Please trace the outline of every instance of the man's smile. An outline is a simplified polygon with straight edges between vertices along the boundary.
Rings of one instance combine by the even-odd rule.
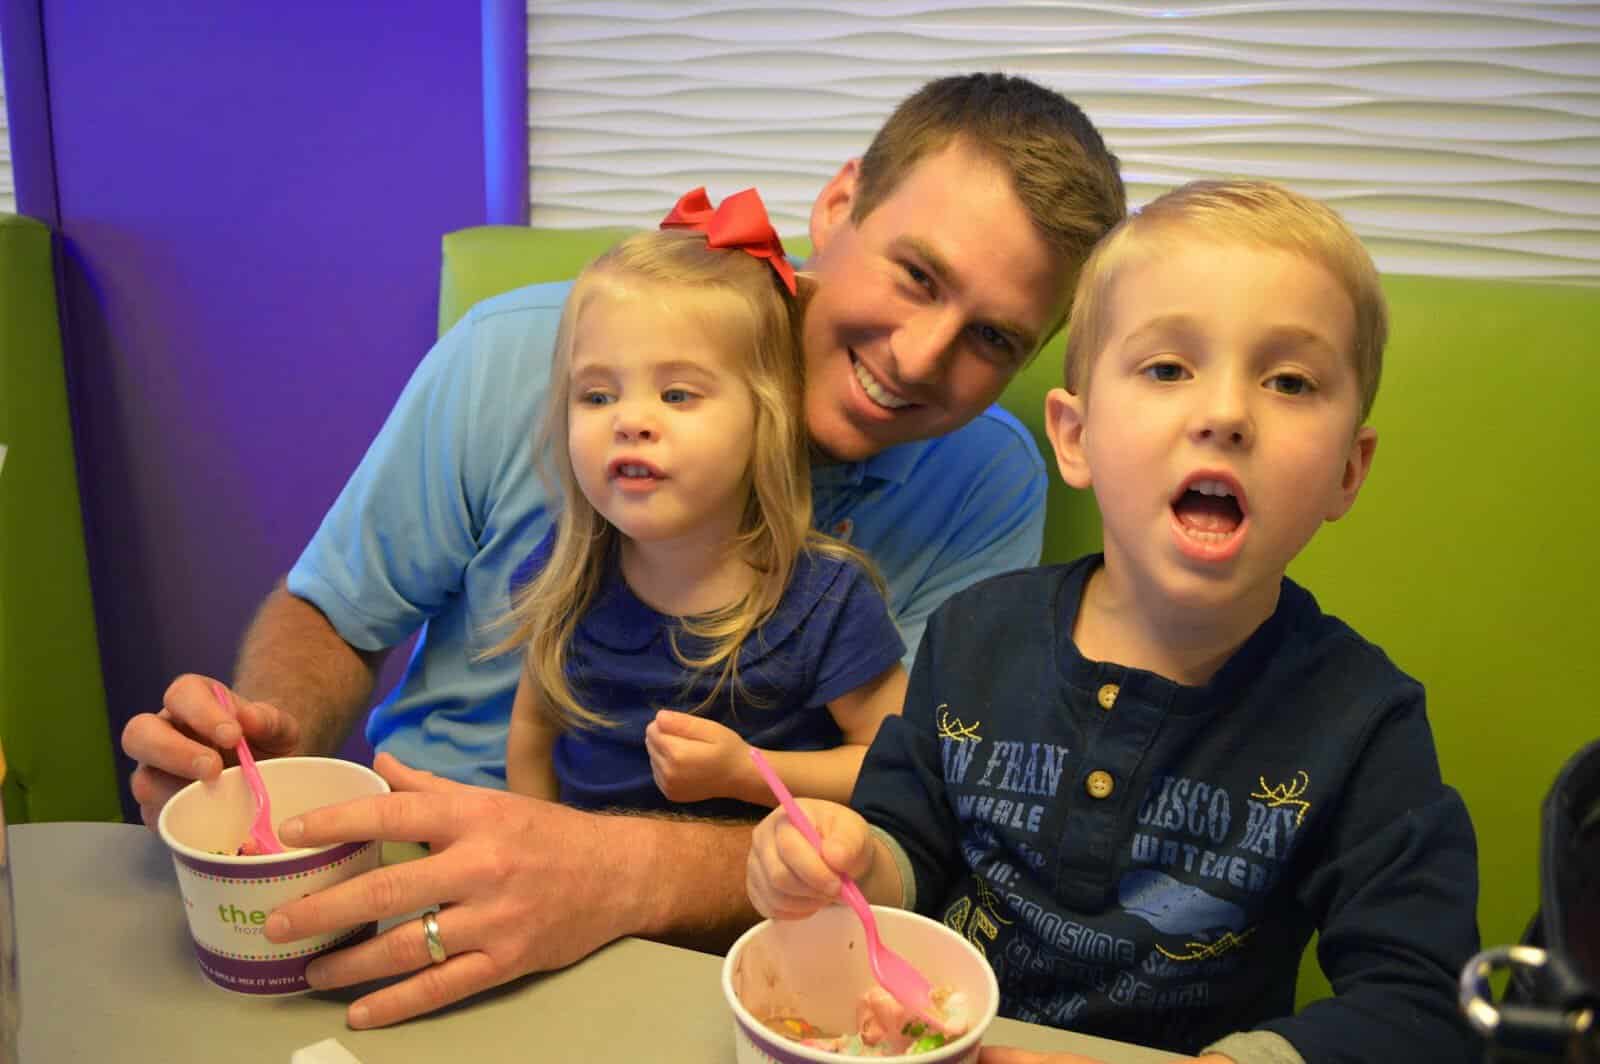
[[[888,410],[899,410],[914,405],[911,401],[900,397],[881,384],[860,359],[851,352],[849,356],[854,374],[863,391],[874,404]]]

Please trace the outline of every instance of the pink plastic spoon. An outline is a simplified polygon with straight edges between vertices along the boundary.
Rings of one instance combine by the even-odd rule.
[[[841,874],[840,898],[856,913],[866,933],[866,943],[870,966],[879,984],[901,1004],[919,1016],[939,1032],[948,1033],[947,1025],[930,996],[931,986],[927,979],[902,957],[882,943],[872,909],[859,888],[850,877]],[[750,746],[749,751],[756,768],[795,826],[820,855],[822,851],[822,841],[814,826],[761,752]]]
[[[241,734],[235,748],[243,775],[255,798],[257,811],[250,828],[250,835],[257,853],[285,853],[285,848],[277,838],[273,829],[269,794],[245,739],[241,728]],[[213,681],[214,694],[221,705],[237,720],[238,712],[228,687]]]

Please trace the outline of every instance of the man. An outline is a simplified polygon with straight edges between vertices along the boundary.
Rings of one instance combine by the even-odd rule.
[[[139,764],[131,784],[147,824],[188,779],[213,777],[243,728],[254,749],[268,756],[333,751],[366,707],[384,651],[427,623],[402,683],[374,712],[368,731],[395,794],[319,812],[281,825],[285,843],[304,844],[371,837],[429,842],[432,855],[313,895],[273,914],[264,933],[280,941],[441,904],[436,927],[409,922],[311,965],[312,985],[328,988],[434,967],[355,1001],[348,1016],[354,1028],[396,1022],[525,973],[567,964],[624,934],[721,943],[754,918],[741,886],[751,826],[590,814],[504,794],[504,738],[518,661],[473,662],[487,626],[504,614],[509,574],[550,524],[547,501],[527,453],[566,285],[525,288],[480,305],[432,350],[287,581],[269,596],[245,636],[234,680],[242,702],[237,723],[220,710],[202,676],[179,677],[158,712],[130,720],[122,745]],[[983,73],[934,81],[900,104],[861,159],[847,162],[816,198],[810,220],[816,293],[805,310],[806,420],[818,457],[813,471],[817,526],[862,547],[884,572],[897,622],[913,652],[928,614],[953,591],[985,576],[1037,562],[1043,518],[1044,467],[1025,429],[990,404],[1064,320],[1079,266],[1126,208],[1116,162],[1083,112],[1057,94],[1021,79]]]

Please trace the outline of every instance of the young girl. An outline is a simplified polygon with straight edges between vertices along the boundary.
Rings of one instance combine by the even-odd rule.
[[[590,808],[679,808],[703,815],[749,816],[775,803],[744,751],[758,745],[795,793],[847,801],[866,748],[884,717],[899,711],[904,692],[903,646],[870,566],[858,552],[813,530],[794,273],[754,189],[729,197],[714,212],[700,188],[682,198],[658,230],[627,238],[580,273],[564,307],[537,449],[564,503],[555,526],[513,579],[513,634],[495,650],[527,647],[508,736],[507,781],[512,790]]]

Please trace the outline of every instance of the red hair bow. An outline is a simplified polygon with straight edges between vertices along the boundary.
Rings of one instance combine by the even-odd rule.
[[[751,188],[726,197],[718,207],[712,208],[703,186],[684,194],[660,224],[660,229],[688,229],[704,232],[709,247],[741,250],[757,258],[768,261],[789,293],[794,296],[797,292],[795,273],[785,254],[779,237],[756,190]]]

